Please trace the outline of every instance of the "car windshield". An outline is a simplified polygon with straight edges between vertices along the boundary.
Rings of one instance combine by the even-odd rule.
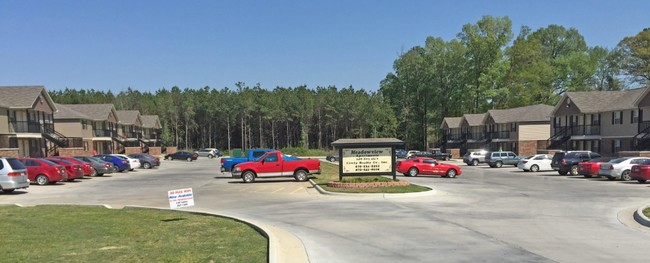
[[[613,163],[615,164],[620,163],[628,159],[629,158],[619,158],[611,160],[610,159],[609,163]]]
[[[122,156],[114,155],[114,156],[123,160],[124,160],[128,159]]]

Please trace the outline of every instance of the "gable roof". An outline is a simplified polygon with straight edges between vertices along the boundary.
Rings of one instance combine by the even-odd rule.
[[[487,113],[481,113],[477,114],[464,114],[462,118],[466,121],[469,126],[479,126],[484,125],[484,122],[483,121]]]
[[[80,119],[91,120],[91,118],[84,114],[80,112],[74,110],[62,104],[55,104],[58,110],[54,114],[54,118],[55,120],[60,119]]]
[[[551,115],[555,107],[551,106],[542,104],[533,105],[509,109],[493,110],[489,110],[485,117],[484,121],[487,121],[488,116],[492,118],[495,123],[502,123],[525,122],[533,122],[546,121],[550,122]]]
[[[567,92],[554,108],[552,114],[555,115],[562,105],[570,103],[579,109],[581,113],[595,113],[613,111],[633,109],[637,108],[638,101],[642,98],[649,88],[641,88],[637,89],[620,91],[594,91],[572,92]]]
[[[55,113],[57,109],[49,94],[45,90],[45,86],[0,86],[0,107],[8,108],[13,109],[32,109],[40,95],[51,105]]]
[[[140,124],[141,120],[139,121],[140,116],[140,112],[136,110],[118,110],[120,111],[116,111],[118,119],[119,119],[121,124],[128,125],[133,125]]]
[[[97,121],[104,121],[108,120],[112,112],[119,122],[119,118],[113,105],[114,104],[65,104],[65,106],[72,110],[82,113],[89,117],[90,120]]]
[[[158,115],[141,115],[142,127],[145,128],[161,128],[161,126]]]
[[[459,128],[462,117],[444,117],[440,127],[442,129],[446,128],[445,127],[445,125],[450,129],[455,128]]]

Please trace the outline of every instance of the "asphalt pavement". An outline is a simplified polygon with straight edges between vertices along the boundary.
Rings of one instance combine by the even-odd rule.
[[[441,178],[436,176],[398,177],[436,189],[435,195],[394,198],[375,196],[322,195],[306,182],[296,182],[291,178],[261,179],[249,185],[220,172],[218,159],[202,158],[195,162],[163,161],[161,168],[83,179],[77,182],[48,186],[32,186],[26,191],[17,191],[13,194],[0,194],[0,203],[29,205],[44,204],[105,204],[115,207],[129,205],[168,208],[167,190],[192,187],[194,191],[195,206],[188,209],[238,217],[284,231],[303,244],[309,262],[532,262],[644,262],[650,233],[647,227],[636,226],[630,212],[650,202],[650,184],[643,184],[559,175],[555,172],[522,172],[513,167],[491,168],[484,166],[470,167],[458,162],[464,173],[456,178]]]

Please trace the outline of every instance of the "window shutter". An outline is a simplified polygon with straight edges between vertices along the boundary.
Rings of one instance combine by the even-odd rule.
[[[631,113],[630,118],[630,123],[634,123],[634,119],[633,121],[634,115],[634,110],[633,110],[629,113]]]
[[[614,120],[615,116],[615,112],[612,112],[612,124],[615,124]]]

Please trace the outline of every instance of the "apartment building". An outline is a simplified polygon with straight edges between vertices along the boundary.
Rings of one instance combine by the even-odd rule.
[[[489,148],[488,142],[488,136],[486,132],[486,127],[483,121],[488,113],[482,113],[478,114],[464,114],[461,120],[460,124],[462,137],[465,144],[461,148],[462,155],[468,151],[472,151]]]
[[[111,104],[60,104],[65,111],[56,114],[54,118],[55,129],[65,136],[82,136],[84,143],[84,149],[93,153],[116,153],[120,152],[122,148],[117,144],[121,142],[117,132],[119,121],[115,107]]]

